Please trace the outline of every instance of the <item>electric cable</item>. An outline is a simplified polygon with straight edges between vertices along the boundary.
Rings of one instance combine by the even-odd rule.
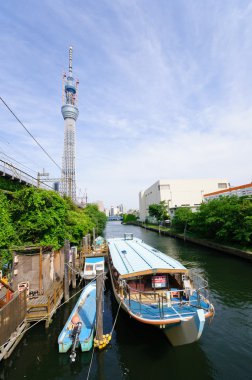
[[[15,118],[21,125],[26,131],[30,136],[43,151],[54,164],[61,170],[62,170],[60,166],[57,163],[50,155],[42,146],[30,132],[25,126],[22,122],[16,115],[8,105],[3,99],[0,95],[0,99],[6,107],[12,114]]]

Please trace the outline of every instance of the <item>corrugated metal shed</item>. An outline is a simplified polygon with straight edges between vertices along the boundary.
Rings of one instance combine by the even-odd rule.
[[[152,273],[187,272],[186,268],[176,260],[170,257],[150,246],[146,244],[142,240],[135,238],[131,240],[122,238],[115,238],[111,239],[108,239],[108,244],[110,253],[113,263],[113,265],[121,277],[130,277],[130,275],[139,274],[139,272]]]

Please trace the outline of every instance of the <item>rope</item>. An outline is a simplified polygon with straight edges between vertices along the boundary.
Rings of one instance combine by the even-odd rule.
[[[84,289],[87,285],[84,286],[84,287],[79,290],[72,296],[67,300],[65,301],[56,308],[55,311],[62,307],[63,305],[73,298],[82,291],[84,290]],[[39,323],[47,318],[47,315],[41,318],[41,319],[34,323],[22,332],[22,334],[24,334]],[[16,337],[11,339],[10,339],[4,343],[4,344],[0,346],[0,352],[4,346],[13,341],[15,341]],[[98,276],[96,276],[93,280],[89,282],[89,284],[95,281]],[[99,276],[104,274],[102,273]]]
[[[115,326],[118,316],[122,301],[123,300],[121,300],[118,308],[115,320],[111,331],[110,335],[112,335],[114,330]]]
[[[89,379],[89,377],[92,365],[93,358],[94,352],[94,347],[93,345],[93,349],[90,363],[88,372],[87,376],[87,380]]]
[[[71,266],[67,263],[66,264],[71,270],[77,274],[81,274],[81,271],[77,271]]]

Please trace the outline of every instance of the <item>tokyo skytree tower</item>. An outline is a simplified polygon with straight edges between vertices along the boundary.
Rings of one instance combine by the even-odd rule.
[[[61,110],[64,120],[64,148],[62,165],[62,169],[60,189],[61,194],[68,196],[74,201],[76,200],[76,190],[75,167],[75,123],[78,117],[79,113],[77,106],[77,91],[79,82],[74,80],[72,72],[72,46],[69,49],[69,72],[67,77],[65,73],[63,76],[63,96],[62,100],[63,104]]]

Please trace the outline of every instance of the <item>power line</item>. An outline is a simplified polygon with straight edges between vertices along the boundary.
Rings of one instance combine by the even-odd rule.
[[[37,170],[36,172],[35,170],[30,168],[18,161],[12,157],[8,155],[2,151],[0,151],[0,155],[1,154],[10,159],[14,161],[25,168],[31,171],[32,171],[37,174]]]
[[[22,126],[30,136],[43,151],[54,164],[61,170],[62,170],[60,166],[57,163],[42,146],[36,139],[29,131],[21,121],[15,114],[12,110],[3,99],[0,95],[0,99],[6,107],[12,114],[15,118]]]

